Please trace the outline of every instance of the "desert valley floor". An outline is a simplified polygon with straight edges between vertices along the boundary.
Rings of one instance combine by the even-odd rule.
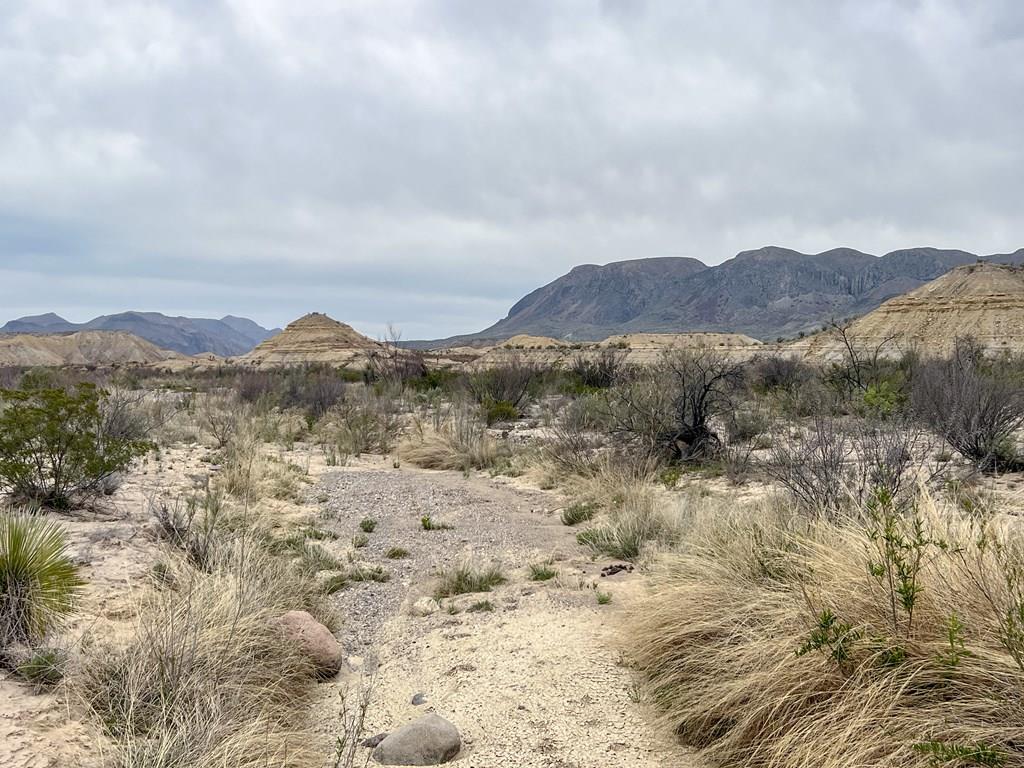
[[[641,587],[640,576],[625,571],[603,578],[600,571],[615,561],[595,559],[576,543],[572,529],[559,523],[560,496],[530,487],[518,479],[393,467],[390,458],[366,456],[343,468],[327,467],[321,452],[299,446],[278,456],[306,470],[302,503],[269,502],[282,524],[307,520],[338,535],[326,544],[340,557],[369,514],[379,522],[359,558],[388,564],[390,581],[359,583],[334,595],[344,621],[338,635],[348,658],[340,676],[321,685],[313,719],[327,755],[337,734],[342,693],[355,698],[364,685],[373,688],[363,736],[386,732],[426,712],[435,711],[458,725],[465,743],[458,764],[471,768],[512,764],[526,768],[680,768],[695,765],[693,758],[653,725],[653,713],[640,701],[630,670],[622,662],[622,616]],[[147,504],[201,488],[211,471],[208,448],[193,446],[165,450],[136,469],[104,507],[66,522],[76,558],[90,587],[71,635],[81,644],[97,633],[114,634],[130,622],[137,593],[161,553]],[[0,766],[15,768],[100,765],[104,750],[67,700],[50,694],[27,694],[25,685],[0,675]],[[469,552],[475,561],[502,563],[509,581],[487,597],[494,610],[470,611],[479,594],[431,604],[431,588],[436,569],[457,562]],[[558,575],[547,581],[531,581],[527,565],[549,559]],[[420,523],[425,514],[452,526],[427,532]],[[384,552],[393,546],[408,549],[408,558],[385,561]],[[597,605],[597,590],[613,596],[609,605]]]

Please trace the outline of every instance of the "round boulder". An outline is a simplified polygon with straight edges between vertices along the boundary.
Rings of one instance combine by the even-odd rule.
[[[276,621],[284,635],[304,652],[312,663],[318,677],[325,678],[333,677],[341,668],[343,661],[342,648],[330,630],[305,611],[292,610],[283,615]]]
[[[461,749],[461,737],[456,727],[450,722],[435,714],[428,714],[398,729],[386,737],[373,751],[373,759],[382,765],[414,766],[437,765],[448,762],[455,758]]]

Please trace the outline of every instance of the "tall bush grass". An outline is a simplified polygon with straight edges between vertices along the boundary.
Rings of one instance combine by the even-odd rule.
[[[717,765],[797,767],[1024,765],[1024,572],[1019,523],[972,519],[922,498],[914,511],[902,516],[882,498],[860,513],[864,522],[804,518],[765,509],[744,512],[722,507],[699,514],[680,549],[663,562],[649,597],[639,606],[630,623],[630,650],[666,725]]]

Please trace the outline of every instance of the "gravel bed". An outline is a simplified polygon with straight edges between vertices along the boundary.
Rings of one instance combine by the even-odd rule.
[[[335,595],[344,622],[339,638],[349,655],[364,656],[373,645],[381,625],[400,610],[408,595],[430,594],[430,582],[438,570],[467,559],[480,562],[499,561],[507,571],[521,566],[530,553],[548,545],[551,537],[540,528],[556,519],[549,512],[553,504],[551,495],[520,491],[449,473],[431,473],[413,470],[340,470],[324,476],[311,493],[321,502],[321,526],[338,534],[336,542],[324,542],[336,555],[351,550],[352,537],[361,534],[360,521],[372,517],[377,523],[366,545],[354,551],[358,563],[383,566],[390,575],[388,582],[356,582]],[[421,520],[425,516],[452,527],[446,530],[424,530]],[[403,559],[388,559],[385,554],[393,547],[405,548],[409,554]]]

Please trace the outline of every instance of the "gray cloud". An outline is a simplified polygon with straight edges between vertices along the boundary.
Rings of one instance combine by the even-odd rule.
[[[374,334],[392,320],[411,338],[481,329],[527,291],[580,263],[662,255],[689,255],[715,264],[741,250],[771,243],[814,251],[842,244],[876,252],[919,244],[1003,252],[1024,245],[1020,202],[1024,197],[1024,66],[1024,6],[1015,1],[687,2],[567,0],[556,2],[257,0],[130,2],[111,0],[12,0],[0,6],[0,180],[0,306],[10,315],[53,309],[74,318],[130,308],[209,314],[236,313],[279,325],[308,310],[320,309]]]

